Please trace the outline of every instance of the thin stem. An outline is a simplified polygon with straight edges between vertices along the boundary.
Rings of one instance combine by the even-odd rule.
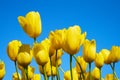
[[[14,61],[15,65],[16,72],[18,77],[18,80],[20,80],[18,72],[17,64],[16,61]]]
[[[28,66],[24,68],[27,80],[28,80]]]
[[[60,80],[60,76],[59,71],[58,69],[58,79]]]
[[[57,49],[56,51],[56,59],[55,57],[56,61],[56,71],[57,75],[56,76],[57,80],[58,80],[58,66],[57,55]]]
[[[58,68],[64,73],[65,73],[61,66]]]
[[[114,72],[115,70],[115,63],[113,61],[113,80],[114,80],[115,76]]]
[[[44,74],[44,80],[47,80],[46,69],[45,71],[44,66],[42,66],[42,67]]]
[[[38,42],[37,41],[35,37],[34,39],[34,43]]]
[[[51,71],[51,80],[53,80],[53,77],[52,66],[51,56],[50,55],[50,59]]]
[[[114,74],[117,79],[118,80],[119,80],[117,75],[114,69]],[[111,63],[110,66],[112,69],[113,71],[113,67]]]
[[[81,72],[80,77],[82,73],[83,80],[85,80],[84,72],[83,71],[81,65],[78,61],[75,55],[73,55],[74,58],[78,64],[80,68]]]
[[[70,55],[70,70],[71,76],[71,80],[73,80],[72,69],[72,55]]]
[[[102,80],[101,73],[101,67],[100,70],[100,80]]]
[[[89,75],[89,80],[91,80],[91,63],[89,63],[89,71],[90,77]]]

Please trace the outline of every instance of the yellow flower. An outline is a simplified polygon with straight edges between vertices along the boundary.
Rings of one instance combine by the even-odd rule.
[[[32,66],[28,66],[28,79],[32,79],[34,75],[34,70],[35,70]]]
[[[86,62],[90,63],[95,60],[96,50],[96,41],[95,40],[89,41],[90,40],[85,40],[85,41],[83,45],[83,57]]]
[[[22,44],[21,42],[17,40],[14,40],[10,42],[9,43],[7,47],[7,51],[8,55],[11,60],[16,61],[16,60],[18,53],[19,49]]]
[[[62,48],[62,46],[64,39],[64,33],[66,29],[61,29],[63,30],[57,30],[53,32],[53,31],[50,32],[49,37],[50,40],[54,49],[57,49],[55,50]]]
[[[113,80],[113,74],[107,74],[105,78],[105,80]],[[114,80],[117,80],[115,77]]]
[[[78,56],[77,59],[82,68],[83,72],[86,72],[87,64],[83,58],[83,57]],[[77,62],[76,63],[76,68],[78,73],[81,73],[81,70]]]
[[[0,61],[0,80],[2,80],[6,72],[5,69],[5,65],[3,61]]]
[[[106,64],[110,64],[111,62],[109,58],[110,51],[106,49],[103,49],[99,52],[103,55],[104,59],[104,63]]]
[[[49,60],[49,56],[48,53],[49,53],[47,49],[44,47],[47,45],[43,45],[39,43],[35,43],[37,44],[34,44],[33,49],[33,54],[35,61],[36,59],[37,64],[41,65],[45,65]]]
[[[41,80],[40,75],[41,74],[34,74],[33,78],[30,80]]]
[[[95,80],[99,80],[100,78],[100,72],[99,68],[95,67],[92,72],[92,76]]]
[[[86,32],[82,34],[81,35],[81,30],[79,26],[76,25],[72,27],[69,27],[67,31],[65,33],[65,40],[63,44],[63,48],[65,52],[66,51],[68,54],[72,55],[75,54],[79,51],[80,47],[84,41],[84,40],[86,36]]]
[[[64,75],[64,80],[71,80],[70,70],[69,70],[65,72]],[[78,74],[75,67],[74,69],[73,67],[72,71],[73,75],[73,80],[78,80]]]
[[[98,54],[96,54],[95,63],[96,67],[101,68],[104,64],[104,58],[102,54],[100,53]]]
[[[116,46],[112,46],[109,57],[111,58],[109,58],[111,62],[118,62],[120,59],[120,47]]]
[[[19,73],[18,72],[18,76],[17,74],[16,71],[12,76],[12,80],[19,80],[18,77],[19,75],[20,80],[21,80],[21,77]]]
[[[40,14],[37,12],[32,11],[28,13],[27,13],[25,17],[24,16],[20,16],[19,15],[18,20],[23,29],[30,37],[34,38],[38,37],[41,33],[42,28],[41,25],[42,27],[41,22]]]
[[[18,64],[24,67],[27,67],[30,63],[32,59],[32,55],[30,50],[30,46],[25,44],[23,44],[20,48],[19,53],[17,57],[17,60]]]

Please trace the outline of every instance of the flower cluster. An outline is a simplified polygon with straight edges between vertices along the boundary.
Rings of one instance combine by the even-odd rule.
[[[16,72],[14,74],[13,72],[12,80],[40,80],[40,74],[35,74],[34,72],[35,70],[36,69],[29,65],[32,61],[32,58],[35,58],[34,59],[38,65],[39,70],[42,75],[44,76],[44,80],[48,80],[50,76],[51,80],[57,79],[55,80],[60,80],[60,76],[59,71],[60,70],[63,72],[64,76],[64,80],[118,80],[118,76],[116,75],[115,68],[115,63],[119,61],[120,61],[120,54],[119,56],[120,51],[120,47],[118,46],[112,46],[111,50],[103,49],[98,53],[96,51],[96,42],[94,39],[90,40],[86,39],[87,32],[82,32],[81,28],[77,25],[71,26],[67,29],[66,28],[58,30],[52,31],[49,33],[48,37],[41,41],[42,42],[37,42],[37,37],[41,34],[42,28],[41,20],[40,15],[38,12],[30,11],[32,12],[27,13],[25,17],[24,16],[20,16],[18,17],[18,21],[26,34],[30,37],[34,39],[33,45],[31,46],[28,44],[23,44],[21,41],[17,40],[12,40],[12,41],[8,43],[7,49],[7,53],[9,57],[14,63],[16,68]],[[65,72],[64,71],[61,66],[62,62],[62,58],[61,60],[62,54],[63,56],[65,51],[70,57],[70,62],[69,64],[70,68],[71,69]],[[105,64],[106,64],[110,65],[112,70],[113,70],[113,74],[107,74],[105,78],[102,78],[101,73],[102,75],[101,70],[104,65]],[[4,62],[0,61],[0,80],[4,77],[5,73],[5,66]],[[82,55],[83,56],[75,56],[79,51],[81,46],[83,50]],[[76,63],[75,67],[72,67],[72,59],[73,57],[76,61]],[[95,67],[92,71],[91,68],[91,63],[95,62]],[[87,73],[86,69],[88,66],[89,64],[89,70]],[[18,71],[18,67],[21,72],[21,75]]]

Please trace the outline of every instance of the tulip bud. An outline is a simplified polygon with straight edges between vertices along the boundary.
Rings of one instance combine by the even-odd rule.
[[[110,64],[111,62],[109,58],[110,51],[106,49],[103,49],[99,52],[103,55],[104,59],[104,63],[106,64]]]
[[[89,41],[90,40],[85,40],[84,44],[83,45],[83,57],[86,62],[90,63],[95,60],[96,52],[96,41],[95,40]]]
[[[112,46],[109,57],[111,58],[109,58],[111,62],[118,62],[120,59],[120,47],[116,46]]]
[[[96,67],[101,68],[104,64],[104,58],[102,54],[100,53],[98,54],[96,54],[95,63]]]
[[[100,72],[99,68],[95,67],[93,71],[92,72],[92,76],[95,80],[99,80],[100,78]]]
[[[7,51],[8,55],[11,60],[16,61],[19,49],[22,44],[21,42],[17,40],[14,40],[10,42],[9,43],[7,47]]]
[[[17,57],[17,60],[18,64],[24,67],[27,67],[30,63],[32,59],[32,55],[30,50],[30,46],[25,44],[23,44],[20,48],[19,53]]]
[[[78,56],[77,59],[82,68],[83,72],[86,72],[87,64],[83,58],[83,57]],[[77,62],[76,63],[76,68],[78,73],[81,73],[81,70]]]
[[[40,78],[40,74],[34,74],[33,78],[30,80],[42,80]]]
[[[18,73],[14,73],[12,76],[12,80],[19,80],[20,77],[21,80],[21,75]],[[19,75],[19,78],[18,77]]]
[[[39,36],[41,32],[42,28],[41,25],[41,21],[40,14],[37,12],[32,11],[28,13],[27,13],[25,17],[21,16],[18,17],[18,20],[20,24],[23,29],[30,37],[35,38]]]
[[[49,59],[48,50],[44,47],[47,45],[43,45],[39,43],[40,44],[37,43],[35,44],[34,45],[33,50],[33,54],[35,61],[36,59],[37,64],[41,65],[45,65],[48,61]]]
[[[64,75],[64,80],[71,80],[70,70],[69,70],[65,72]],[[74,69],[73,67],[72,71],[73,75],[73,80],[78,80],[78,74],[75,67]]]
[[[5,69],[5,65],[3,61],[0,61],[0,80],[2,80],[6,72]]]

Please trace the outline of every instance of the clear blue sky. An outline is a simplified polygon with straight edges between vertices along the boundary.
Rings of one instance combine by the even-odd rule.
[[[76,24],[81,26],[82,32],[87,31],[87,38],[90,39],[95,39],[97,44],[97,52],[104,48],[109,49],[114,45],[116,45],[120,46],[120,0],[0,0],[0,37],[1,35],[0,42],[0,59],[4,61],[6,65],[6,74],[3,80],[11,80],[12,74],[14,72],[15,72],[14,64],[9,58],[7,55],[6,48],[8,43],[12,40],[16,39],[22,41],[22,43],[31,44],[32,46],[33,40],[24,33],[18,22],[17,17],[20,15],[24,16],[27,12],[32,11],[36,11],[40,12],[42,21],[42,32],[38,39],[38,41],[40,41],[47,37],[50,31],[53,30],[58,29],[67,28]],[[66,54],[64,54],[62,58],[62,65],[61,65],[65,71],[69,69],[69,56]],[[102,77],[105,77],[105,75],[112,72],[111,68],[107,65],[105,65],[102,69]],[[120,77],[120,63],[119,61],[116,65],[116,71],[118,76]],[[33,60],[31,65],[33,65],[36,69],[36,73],[39,73],[38,68],[38,67],[34,61]],[[81,55],[81,52],[76,55]],[[63,75],[60,73],[62,78]],[[74,65],[76,63],[73,63],[73,67]]]

